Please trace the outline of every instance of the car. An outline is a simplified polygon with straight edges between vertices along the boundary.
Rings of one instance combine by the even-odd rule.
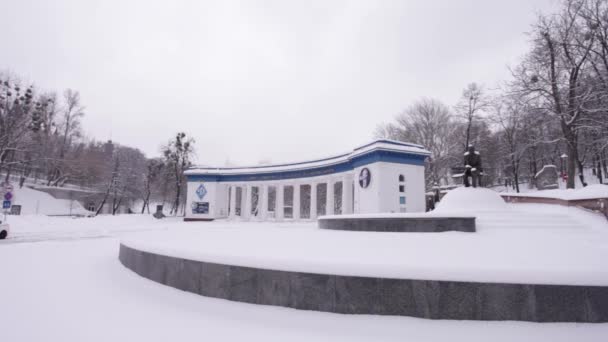
[[[6,217],[1,217],[0,220],[0,240],[5,239],[7,238],[10,231],[10,227],[8,223],[5,223],[6,219]]]

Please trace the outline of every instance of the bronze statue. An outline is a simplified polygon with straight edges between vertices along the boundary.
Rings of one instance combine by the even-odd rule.
[[[467,152],[464,153],[464,161],[465,167],[464,180],[464,184],[466,188],[471,186],[469,179],[470,176],[472,180],[472,185],[475,189],[478,185],[481,186],[480,178],[483,173],[482,168],[481,156],[478,151],[476,151],[474,145],[469,145]]]

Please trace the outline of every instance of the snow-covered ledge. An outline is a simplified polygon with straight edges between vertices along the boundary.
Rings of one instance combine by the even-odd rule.
[[[527,193],[501,193],[502,198],[509,203],[526,203],[551,204],[582,208],[603,214],[608,219],[608,185],[595,184],[579,189],[567,189],[538,191]]]
[[[358,231],[391,232],[417,232],[434,233],[451,231],[470,232],[476,232],[475,221],[475,216],[463,214],[421,213],[400,213],[398,214],[360,214],[323,216],[318,218],[318,227],[322,229]]]
[[[297,309],[350,314],[394,315],[436,319],[471,320],[510,320],[540,322],[608,322],[608,286],[567,285],[553,285],[514,283],[472,282],[413,279],[403,279],[308,273],[213,263],[159,254],[120,244],[119,260],[124,266],[143,277],[171,287],[205,296],[255,304],[279,306]]]

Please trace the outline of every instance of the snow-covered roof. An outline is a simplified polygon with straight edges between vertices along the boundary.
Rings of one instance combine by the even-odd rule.
[[[308,169],[330,166],[346,162],[356,158],[379,150],[406,154],[426,157],[430,155],[430,152],[420,145],[416,144],[386,139],[382,139],[357,147],[353,151],[335,156],[315,160],[292,163],[258,166],[228,167],[215,167],[197,166],[189,169],[184,173],[187,175],[228,175],[251,174],[305,170]]]

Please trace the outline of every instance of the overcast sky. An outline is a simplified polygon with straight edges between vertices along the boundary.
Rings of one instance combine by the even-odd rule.
[[[86,107],[85,132],[96,139],[110,140],[142,149],[149,157],[159,155],[159,146],[178,131],[185,131],[196,139],[198,161],[207,165],[256,164],[262,160],[276,162],[304,160],[344,152],[371,140],[376,124],[389,121],[411,103],[420,97],[434,97],[451,106],[457,102],[463,88],[472,81],[491,87],[508,77],[507,66],[515,63],[527,50],[527,32],[539,11],[550,12],[557,6],[556,0],[465,0],[273,1],[63,1],[0,0],[0,70],[9,70],[46,90],[77,89]]]

